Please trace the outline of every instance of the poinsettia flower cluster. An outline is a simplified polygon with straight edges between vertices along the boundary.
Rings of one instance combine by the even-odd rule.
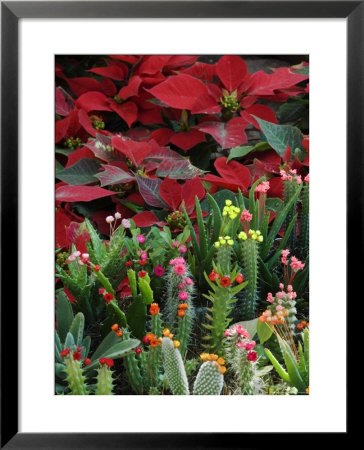
[[[270,73],[261,72],[249,73],[246,63],[240,56],[228,55],[220,57],[215,64],[201,63],[199,56],[169,55],[110,55],[93,57],[93,64],[76,58],[59,57],[56,64],[56,90],[55,97],[57,157],[62,161],[63,170],[57,170],[56,203],[60,205],[76,202],[88,202],[103,198],[111,205],[116,205],[118,214],[126,221],[132,216],[137,226],[162,225],[166,223],[148,209],[161,208],[173,213],[181,213],[183,204],[188,213],[193,216],[196,194],[200,201],[206,195],[201,179],[209,183],[211,193],[222,187],[232,190],[246,192],[259,169],[260,154],[249,168],[236,161],[228,161],[225,155],[214,160],[214,173],[207,174],[190,162],[202,152],[210,151],[212,144],[215,149],[228,149],[247,144],[247,127],[261,128],[257,118],[276,125],[277,119],[273,110],[263,103],[267,101],[283,102],[292,97],[307,94],[307,89],[302,85],[309,77],[300,70],[305,65],[275,69]],[[92,219],[98,223],[102,233],[110,232],[101,222],[111,217],[106,210],[94,213]],[[64,243],[64,226],[57,227],[58,241]],[[128,206],[132,204],[145,211],[136,213]],[[77,71],[69,71],[69,66],[77,67]],[[186,152],[191,159],[184,158]],[[171,217],[169,221],[177,221]]]

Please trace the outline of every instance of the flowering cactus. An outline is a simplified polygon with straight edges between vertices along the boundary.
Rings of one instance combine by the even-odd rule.
[[[212,289],[208,295],[203,295],[212,303],[212,307],[207,309],[206,317],[208,322],[202,325],[210,332],[204,339],[209,342],[203,346],[215,352],[218,349],[223,339],[225,330],[231,321],[230,313],[232,312],[233,306],[236,301],[235,295],[247,285],[247,281],[243,283],[243,279],[242,275],[238,273],[236,268],[227,276],[221,273],[221,269],[216,265],[215,268],[206,279]],[[236,282],[235,286],[232,285]]]
[[[77,351],[72,353],[69,348],[67,348],[61,352],[61,357],[64,357],[64,364],[65,366],[64,371],[66,374],[66,380],[68,384],[70,391],[70,395],[88,395],[88,390],[85,382],[86,378],[83,374],[82,363],[80,356],[81,356],[81,353]]]
[[[225,364],[225,360],[217,355],[204,353],[199,357],[204,361],[200,368],[195,381],[193,389],[193,395],[220,395],[223,387],[224,379],[223,374],[226,370]]]
[[[99,362],[101,366],[97,371],[97,375],[96,379],[97,381],[96,386],[95,395],[113,395],[113,381],[112,372],[110,369],[114,364],[113,360],[108,358],[100,358]]]
[[[300,223],[299,246],[302,253],[306,252],[309,244],[309,174],[304,179],[305,183],[301,193],[301,203],[302,207],[301,210]]]
[[[169,264],[169,268],[166,274],[167,288],[167,295],[166,302],[163,313],[166,324],[172,328],[177,324],[178,306],[180,301],[188,301],[188,305],[192,305],[192,297],[194,289],[194,284],[192,280],[188,265],[183,257],[178,257],[171,260]],[[193,310],[191,306],[189,317],[190,317],[189,326],[189,333],[191,329],[193,317]]]
[[[172,392],[175,395],[189,395],[189,390],[188,381],[184,366],[182,359],[181,354],[174,344],[171,338],[167,337],[162,337],[162,346],[163,364],[165,372],[166,377]]]
[[[234,374],[235,381],[234,394],[252,395],[261,393],[264,385],[261,378],[257,376],[257,369],[256,364],[257,358],[257,354],[254,350],[256,342],[250,339],[250,335],[246,329],[241,325],[237,324],[226,330],[224,334],[226,338],[225,345],[227,361],[228,360]]]

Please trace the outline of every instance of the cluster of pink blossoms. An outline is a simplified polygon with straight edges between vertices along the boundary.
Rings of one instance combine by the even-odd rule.
[[[301,270],[305,267],[305,263],[303,263],[296,258],[295,256],[291,256],[290,260],[291,260],[290,266],[292,270],[297,271],[297,270]],[[289,249],[284,249],[286,250],[282,250],[281,255],[281,260],[282,264],[287,265],[288,263],[288,256],[290,253]]]
[[[260,193],[262,194],[267,193],[270,188],[270,184],[269,181],[264,182],[264,181],[260,183],[256,186],[254,193]]]
[[[224,334],[227,339],[229,345],[235,346],[240,349],[246,352],[246,356],[249,361],[254,362],[257,360],[257,353],[253,350],[257,344],[254,340],[250,340],[250,335],[248,331],[241,325],[234,325],[232,328],[225,330]]]
[[[177,248],[180,254],[181,253],[185,253],[187,252],[187,248],[186,245],[183,244],[176,240],[171,242],[173,243],[171,244],[173,248]]]
[[[68,257],[68,261],[71,262],[78,260],[78,264],[81,265],[87,264],[89,261],[89,255],[90,254],[86,253],[81,254],[81,252],[76,250]]]
[[[284,181],[288,180],[289,181],[295,180],[297,184],[298,185],[302,183],[302,179],[301,175],[297,175],[297,170],[295,169],[290,169],[286,172],[285,170],[280,170],[281,179]]]
[[[183,257],[178,257],[169,261],[169,265],[173,266],[173,272],[181,277],[181,281],[178,285],[179,292],[178,296],[181,301],[187,301],[190,295],[187,291],[186,288],[193,286],[194,283],[192,279],[184,276],[186,272],[186,263]]]
[[[283,283],[279,283],[280,290],[274,296],[269,292],[266,300],[271,304],[262,314],[258,319],[262,322],[267,322],[273,325],[279,324],[283,324],[285,321],[285,317],[288,317],[290,313],[290,309],[294,307],[297,294],[293,290],[292,284],[287,286],[287,292],[285,292]]]

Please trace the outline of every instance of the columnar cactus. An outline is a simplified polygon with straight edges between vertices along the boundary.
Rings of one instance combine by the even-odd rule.
[[[286,171],[282,170],[281,173],[282,180],[284,181],[284,204],[287,205],[292,198],[296,193],[299,188],[299,186],[302,182],[301,176],[296,174],[296,170],[292,170]],[[296,209],[297,201],[295,201],[292,206],[286,217],[284,225],[286,231],[293,218],[296,213]],[[287,246],[294,249],[296,240],[296,227],[294,227],[287,242]]]
[[[166,377],[171,390],[174,395],[189,395],[189,390],[188,381],[185,370],[181,354],[174,344],[171,338],[167,337],[162,337],[162,346],[163,364]]]
[[[242,266],[245,279],[249,282],[247,287],[244,292],[244,299],[242,305],[242,320],[250,320],[255,318],[256,309],[257,293],[258,271],[258,258],[259,254],[258,243],[264,241],[260,231],[249,229],[248,233],[240,232],[238,236],[241,241],[241,249],[240,253]]]
[[[143,378],[141,368],[135,352],[133,352],[126,355],[123,359],[124,367],[125,367],[128,380],[131,387],[137,394],[143,394]],[[130,336],[130,332],[124,330],[123,336],[122,340],[127,340]]]
[[[183,257],[178,257],[170,261],[170,266],[165,276],[167,284],[167,297],[163,312],[163,315],[166,325],[174,329],[177,322],[178,312],[178,306],[180,301],[187,301],[191,304],[194,288],[193,283],[188,265]]]
[[[300,219],[300,225],[299,244],[302,254],[307,250],[309,243],[309,176],[307,175],[304,180],[305,181],[304,186],[301,193],[301,206],[302,204]]]
[[[226,371],[224,358],[220,358],[216,355],[202,354],[201,357],[205,362],[201,366],[198,373],[194,384],[193,391],[193,395],[220,395],[223,387],[224,381],[223,373]]]
[[[65,356],[64,361],[65,368],[64,371],[67,375],[65,380],[67,381],[70,391],[70,395],[88,395],[87,387],[85,382],[86,378],[83,374],[83,371],[81,367],[83,361],[75,359],[69,349],[65,349],[61,355],[61,356]]]
[[[225,343],[226,356],[234,374],[235,386],[233,394],[242,395],[252,395],[261,393],[263,388],[263,383],[261,378],[257,374],[257,369],[256,364],[257,358],[257,354],[254,350],[256,345],[255,341],[250,340],[250,335],[246,329],[242,327],[242,325],[237,324],[225,331],[226,340]]]
[[[113,381],[112,372],[110,369],[114,364],[112,359],[106,358],[101,358],[100,361],[101,367],[97,370],[96,385],[95,395],[113,395]]]
[[[222,342],[225,330],[228,326],[232,319],[231,314],[233,306],[236,301],[235,295],[249,283],[243,283],[243,279],[242,275],[238,273],[236,267],[228,276],[220,273],[221,269],[216,265],[215,268],[209,275],[206,279],[212,289],[208,295],[203,294],[213,305],[207,308],[206,318],[208,322],[203,325],[210,333],[203,338],[207,343],[203,346],[211,351],[217,351]],[[236,281],[237,285],[233,286]]]

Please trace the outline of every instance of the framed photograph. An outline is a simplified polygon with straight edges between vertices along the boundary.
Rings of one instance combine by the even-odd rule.
[[[243,448],[254,446],[259,433],[272,440],[280,433],[336,433],[338,439],[348,437],[347,384],[347,300],[357,281],[356,253],[362,253],[362,217],[363,75],[363,2],[339,1],[192,1],[28,2],[1,1],[1,448],[167,448]]]

